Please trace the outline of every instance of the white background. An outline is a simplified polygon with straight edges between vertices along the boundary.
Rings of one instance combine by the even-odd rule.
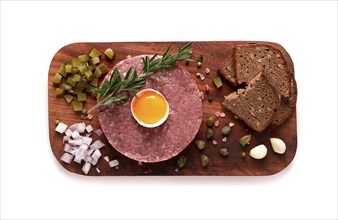
[[[221,218],[260,219],[269,218],[337,219],[337,2],[243,2],[89,2],[1,2],[1,218],[7,219],[90,218],[185,218],[202,219]],[[283,45],[291,55],[295,64],[296,78],[299,90],[297,107],[298,127],[298,149],[295,159],[287,169],[276,175],[265,177],[109,177],[97,178],[74,175],[61,168],[52,155],[48,139],[47,77],[49,65],[54,54],[66,44],[83,41],[173,41],[178,40],[263,40],[277,42]]]

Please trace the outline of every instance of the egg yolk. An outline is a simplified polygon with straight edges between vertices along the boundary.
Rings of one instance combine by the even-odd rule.
[[[132,104],[132,107],[134,115],[138,120],[143,122],[144,123],[149,124],[153,124],[158,122],[165,117],[168,107],[164,97],[154,91],[148,90],[137,95],[137,98],[135,98]]]

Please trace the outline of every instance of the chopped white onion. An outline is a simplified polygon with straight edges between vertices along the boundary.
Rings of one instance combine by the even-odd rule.
[[[65,132],[66,136],[71,137],[72,133],[73,132],[69,129],[68,128]]]
[[[55,129],[56,132],[57,130],[57,132],[62,134],[63,133],[66,131],[67,127],[67,125],[61,122],[60,121]]]
[[[91,163],[93,159],[90,155],[86,155],[84,159],[85,162]]]
[[[86,151],[89,147],[89,146],[85,144],[81,144],[79,149],[82,149],[82,151]]]
[[[113,160],[109,162],[109,166],[112,167],[118,166],[119,164],[118,160]]]
[[[77,155],[76,153],[74,160],[74,162],[81,164],[82,159],[81,155]]]
[[[68,153],[64,153],[61,158],[61,160],[69,164],[70,164],[74,156]]]
[[[80,137],[80,135],[78,131],[76,130],[74,131],[73,131],[71,136],[72,136],[73,139],[78,139],[76,138]]]
[[[80,123],[78,123],[78,128],[77,129],[79,133],[83,133],[85,130],[86,126],[84,122]]]
[[[70,140],[71,139],[67,136],[64,136],[63,139],[63,143],[65,143],[65,142]]]
[[[92,138],[88,137],[84,137],[82,138],[83,144],[85,144],[89,146],[91,144],[92,140]]]
[[[101,156],[102,155],[99,149],[97,149],[97,151],[96,149],[92,155],[92,157],[94,160],[98,160]]]
[[[88,133],[89,133],[93,131],[93,127],[91,125],[87,125],[86,128],[85,128]]]
[[[74,123],[76,124],[73,124],[68,128],[73,132],[78,129],[78,123]]]
[[[91,168],[91,164],[87,162],[83,165],[82,170],[86,175],[89,173],[89,172]]]
[[[104,158],[106,162],[109,162],[109,158],[110,157],[106,156]]]
[[[98,161],[94,159],[92,159],[91,163],[94,167],[96,165]]]
[[[100,172],[99,168],[97,168],[96,166],[96,170],[99,174]]]
[[[101,136],[103,133],[101,129],[98,129],[94,132],[99,136]]]
[[[74,147],[77,146],[79,146],[84,142],[80,139],[76,139],[78,140],[69,140],[68,143],[69,144]]]
[[[106,145],[100,140],[96,140],[91,146],[90,144],[90,148],[95,149],[99,149],[103,147],[104,146]]]
[[[94,149],[90,148],[87,150],[87,155],[91,155],[94,151]]]
[[[64,148],[64,149],[65,152],[69,152],[71,150],[71,146],[67,143],[65,143]]]

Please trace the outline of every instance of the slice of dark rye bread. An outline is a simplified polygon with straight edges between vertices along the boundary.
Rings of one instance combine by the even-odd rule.
[[[281,124],[292,114],[294,109],[296,105],[297,97],[297,87],[296,82],[294,78],[294,69],[293,64],[291,58],[284,48],[278,44],[270,43],[270,46],[263,44],[256,43],[252,44],[240,45],[236,47],[251,47],[256,49],[256,47],[260,47],[264,48],[267,52],[271,52],[269,58],[273,58],[272,54],[276,56],[280,62],[274,62],[275,64],[277,63],[277,67],[283,65],[283,70],[285,67],[290,77],[290,93],[289,97],[279,96],[280,100],[280,104],[274,117],[271,124],[274,126],[277,126]],[[233,57],[235,56],[235,49],[232,49],[232,54],[227,54],[226,58],[219,68],[219,75],[221,75],[227,80],[234,86],[238,86],[237,78],[236,74],[236,70],[232,69],[230,74],[229,71],[223,70],[225,65],[230,66],[235,66],[235,62]],[[232,80],[230,81],[227,79],[230,78],[225,76],[231,74]],[[270,78],[272,77],[268,77],[270,82],[274,80]],[[233,59],[229,59],[230,56]],[[237,81],[234,84],[233,81]],[[257,66],[261,66],[260,64]]]
[[[234,63],[234,57],[233,48],[230,52],[225,54],[225,58],[218,70],[218,74],[222,76],[223,77],[234,86],[238,86],[238,82],[237,81],[235,68]]]
[[[242,120],[251,128],[256,131],[260,132],[264,130],[272,121],[279,105],[280,101],[278,95],[276,91],[267,80],[264,74],[261,73],[255,76],[249,83],[246,89],[240,89],[236,92],[234,92],[225,97],[224,102],[222,103],[225,107],[236,115]]]
[[[239,45],[234,48],[234,55],[236,75],[237,81],[239,84],[244,83],[249,83],[256,75],[260,73],[264,70],[268,78],[269,82],[275,89],[277,93],[285,97],[290,97],[291,74],[288,69],[286,61],[284,57],[278,49],[269,45],[261,44],[252,45],[248,44],[244,45]]]

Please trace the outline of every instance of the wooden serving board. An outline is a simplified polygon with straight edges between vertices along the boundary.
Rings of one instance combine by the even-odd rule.
[[[99,139],[106,143],[105,147],[101,149],[102,156],[96,166],[101,170],[99,174],[93,166],[88,175],[94,176],[143,175],[217,175],[232,176],[271,175],[277,173],[287,167],[294,158],[297,147],[297,128],[296,111],[281,125],[277,127],[269,127],[261,133],[255,132],[248,127],[220,104],[224,97],[236,89],[224,80],[221,89],[216,88],[212,81],[213,77],[217,76],[217,69],[226,56],[235,45],[246,43],[259,43],[257,42],[231,41],[211,41],[207,42],[194,42],[192,46],[193,50],[192,58],[197,60],[199,55],[203,55],[203,65],[198,69],[196,63],[191,63],[185,67],[191,73],[191,77],[196,81],[198,88],[202,91],[207,83],[210,87],[210,96],[214,99],[210,103],[206,98],[203,102],[203,121],[195,140],[200,139],[207,141],[205,150],[200,150],[195,146],[194,141],[179,155],[167,161],[156,163],[145,163],[141,165],[117,152],[107,141],[104,136],[98,137],[94,132],[93,139]],[[177,51],[178,47],[186,44],[184,42],[101,42],[99,43],[76,43],[67,45],[59,50],[52,59],[49,70],[48,85],[49,127],[50,146],[57,161],[68,171],[84,175],[81,169],[83,165],[73,162],[69,164],[63,162],[60,158],[64,152],[62,140],[64,135],[55,132],[55,120],[59,120],[69,125],[80,122],[90,124],[96,129],[100,128],[97,112],[93,112],[93,120],[81,120],[80,113],[74,113],[71,105],[67,104],[63,96],[56,97],[52,81],[61,64],[79,55],[89,53],[94,47],[103,53],[106,48],[112,48],[115,52],[115,57],[112,61],[106,58],[105,55],[101,56],[101,61],[111,68],[118,62],[125,59],[127,55],[135,56],[145,54],[163,53],[171,43],[173,51]],[[218,118],[220,126],[214,129],[214,139],[218,142],[216,146],[212,144],[212,140],[206,140],[206,125],[207,116],[214,115],[216,111],[225,112],[226,118]],[[255,160],[249,156],[249,150],[259,144],[265,144],[269,150],[267,156],[261,160]],[[286,153],[282,155],[273,152],[269,139],[273,137],[281,138],[287,145]],[[222,137],[221,128],[231,122],[235,124],[225,144],[221,141]],[[111,168],[102,157],[108,155],[110,159],[119,159],[119,169]],[[243,148],[239,143],[239,139],[246,134],[252,134],[251,143]],[[184,168],[178,170],[177,159],[182,154],[188,157],[187,162]],[[200,158],[202,154],[207,155],[211,160],[206,168],[201,166]],[[88,97],[84,106],[87,110],[97,102],[94,97]],[[219,153],[220,147],[227,147],[229,152],[228,157],[222,157]],[[197,72],[203,73],[207,78],[203,81],[195,76]],[[212,71],[208,76],[204,72],[206,67]],[[246,152],[246,158],[241,157],[242,152]],[[289,65],[293,65],[290,58]],[[268,42],[259,42],[274,45]]]

